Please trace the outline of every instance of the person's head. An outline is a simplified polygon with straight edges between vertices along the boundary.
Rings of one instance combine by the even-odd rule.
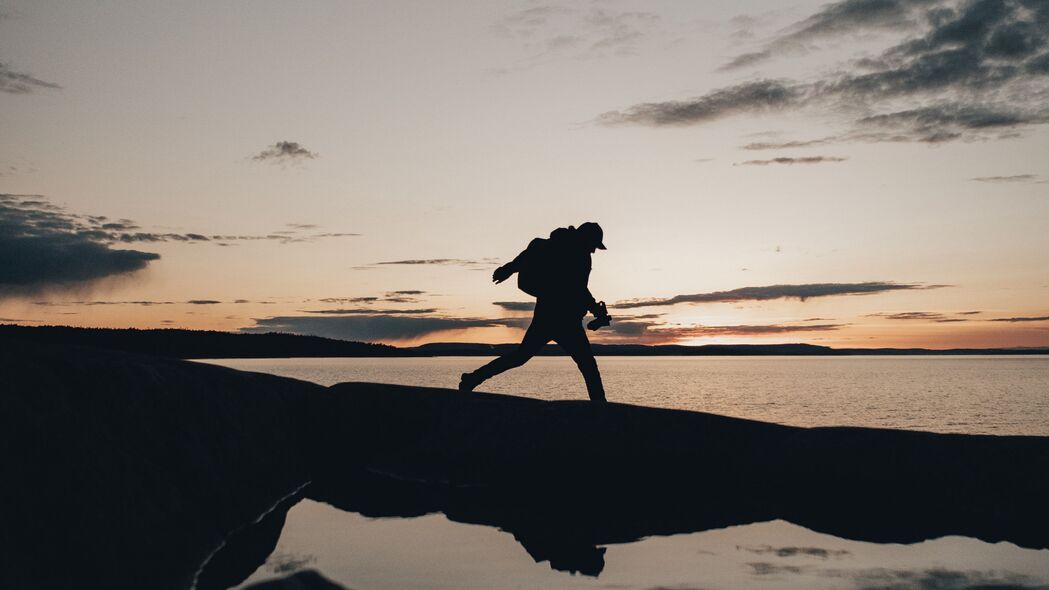
[[[577,230],[584,246],[592,252],[598,249],[605,250],[606,248],[603,242],[603,230],[596,222],[585,222],[579,226]]]

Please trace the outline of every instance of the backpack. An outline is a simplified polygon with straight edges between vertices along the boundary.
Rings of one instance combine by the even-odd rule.
[[[537,298],[549,292],[551,281],[555,280],[555,258],[558,243],[563,246],[564,241],[571,239],[571,235],[575,230],[574,225],[567,228],[558,228],[552,231],[549,239],[536,238],[531,241],[526,249],[520,256],[518,271],[518,288],[527,294]]]
[[[548,258],[550,247],[548,239],[534,238],[529,244],[526,250],[521,253],[519,266],[517,272],[517,285],[520,290],[534,297],[540,297],[548,288],[546,272],[544,273],[545,262]]]

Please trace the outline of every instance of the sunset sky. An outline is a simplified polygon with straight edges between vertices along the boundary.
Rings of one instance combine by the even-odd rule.
[[[0,316],[2,323],[278,331],[405,344],[439,341],[509,342],[521,338],[530,299],[510,282],[492,285],[491,270],[558,226],[598,221],[609,250],[596,252],[590,291],[610,305],[614,326],[595,334],[596,341],[691,344],[800,342],[855,347],[1049,346],[1049,3],[1044,0],[620,1],[565,2],[237,1],[204,2],[0,0]]]

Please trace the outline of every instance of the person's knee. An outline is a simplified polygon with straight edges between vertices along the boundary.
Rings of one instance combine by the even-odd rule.
[[[530,356],[522,352],[514,352],[509,354],[506,358],[507,363],[513,367],[519,367],[525,364],[529,360]]]
[[[579,370],[585,373],[597,373],[598,371],[596,360],[592,357],[578,357],[574,359]]]

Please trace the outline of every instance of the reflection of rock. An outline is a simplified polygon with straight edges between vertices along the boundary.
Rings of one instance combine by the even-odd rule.
[[[276,547],[289,509],[301,500],[301,496],[296,493],[276,505],[258,521],[254,521],[230,533],[220,549],[212,555],[203,565],[198,573],[194,590],[223,590],[241,583],[266,561]],[[287,573],[301,568],[292,567],[288,569],[276,569],[274,573]]]
[[[796,428],[698,413],[617,405],[597,406],[584,401],[548,402],[503,396],[363,383],[333,385],[336,424],[327,430],[330,455],[307,495],[368,515],[409,515],[441,510],[454,520],[493,525],[512,533],[536,560],[549,559],[554,567],[590,573],[598,561],[586,556],[598,546],[654,535],[688,532],[779,518],[840,537],[875,542],[910,543],[952,534],[1037,548],[1049,548],[1049,438],[952,435],[860,428]],[[352,471],[356,468],[387,476],[385,483]]]
[[[309,472],[309,436],[313,410],[325,393],[322,387],[291,380],[180,361],[110,352],[5,340],[0,343],[0,450],[3,454],[4,483],[0,490],[0,539],[5,565],[0,570],[1,588],[187,588],[199,564],[218,546],[226,533],[257,517],[275,501],[305,481]]]
[[[269,580],[248,586],[243,590],[350,590],[329,580],[314,570],[305,570],[279,579]]]

